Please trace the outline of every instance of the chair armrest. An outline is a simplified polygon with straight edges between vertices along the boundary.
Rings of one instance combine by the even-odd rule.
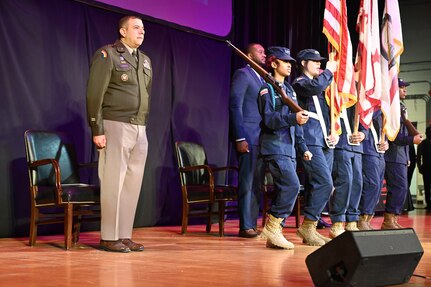
[[[32,161],[34,162],[29,162],[28,165],[31,169],[35,169],[40,166],[47,165],[52,165],[54,169],[55,175],[55,184],[57,193],[56,194],[56,199],[58,204],[62,203],[61,202],[62,189],[60,168],[57,160],[53,159],[41,159],[43,160]]]
[[[96,161],[92,162],[84,163],[78,163],[78,168],[94,168],[98,167],[98,162]]]
[[[211,168],[213,172],[225,171],[229,170],[233,170],[238,172],[239,171],[238,167],[234,166],[225,166],[223,167],[213,167]]]
[[[206,165],[195,165],[197,166],[192,166],[180,167],[179,170],[180,173],[185,173],[191,171],[201,170],[203,169],[207,171],[209,175],[209,183],[212,201],[213,199],[214,187],[215,185],[213,172],[210,166]]]
[[[213,170],[210,166],[206,165],[195,165],[197,166],[192,166],[180,167],[179,170],[180,172],[184,172],[193,171],[204,169],[207,170],[211,178],[213,175]]]

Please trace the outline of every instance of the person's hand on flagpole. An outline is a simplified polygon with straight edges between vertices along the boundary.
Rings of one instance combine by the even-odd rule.
[[[329,144],[332,146],[334,146],[338,143],[339,139],[339,135],[335,134],[330,134],[327,139]]]
[[[338,66],[336,61],[333,61],[329,60],[326,64],[326,69],[330,70],[333,74],[337,69],[337,65]]]
[[[352,143],[357,144],[361,142],[365,139],[365,134],[363,132],[359,131],[360,132],[353,133],[351,136]]]

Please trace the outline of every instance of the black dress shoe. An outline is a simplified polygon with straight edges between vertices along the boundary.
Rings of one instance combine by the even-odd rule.
[[[144,251],[144,246],[141,244],[133,242],[131,239],[121,239],[122,243],[126,246],[132,251]]]
[[[255,238],[260,234],[254,229],[248,229],[244,230],[240,230],[239,235],[237,236],[244,238]]]
[[[100,249],[107,251],[114,252],[128,253],[132,250],[124,244],[123,244],[121,240],[112,241],[104,240],[100,240]]]

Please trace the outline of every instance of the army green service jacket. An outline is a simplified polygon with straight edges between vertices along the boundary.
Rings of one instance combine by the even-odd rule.
[[[152,70],[150,58],[139,50],[138,63],[119,39],[113,44],[104,46],[97,51],[93,57],[91,62],[89,78],[87,88],[87,113],[89,122],[93,136],[104,135],[103,119],[123,122],[140,125],[146,125],[148,119],[150,99],[150,95],[152,83]]]

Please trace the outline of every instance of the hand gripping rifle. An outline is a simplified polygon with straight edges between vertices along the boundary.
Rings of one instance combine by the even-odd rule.
[[[406,108],[403,104],[401,107],[401,117],[403,121],[404,126],[405,125],[410,136],[415,136],[419,134],[420,134],[414,126],[411,121],[407,119],[406,112],[407,109]]]
[[[227,44],[232,47],[234,51],[250,65],[257,73],[279,93],[284,104],[286,104],[295,113],[299,112],[303,110],[297,103],[287,96],[285,92],[282,88],[282,84],[276,81],[273,76],[246,55],[240,50],[236,47],[228,40],[226,40]]]

